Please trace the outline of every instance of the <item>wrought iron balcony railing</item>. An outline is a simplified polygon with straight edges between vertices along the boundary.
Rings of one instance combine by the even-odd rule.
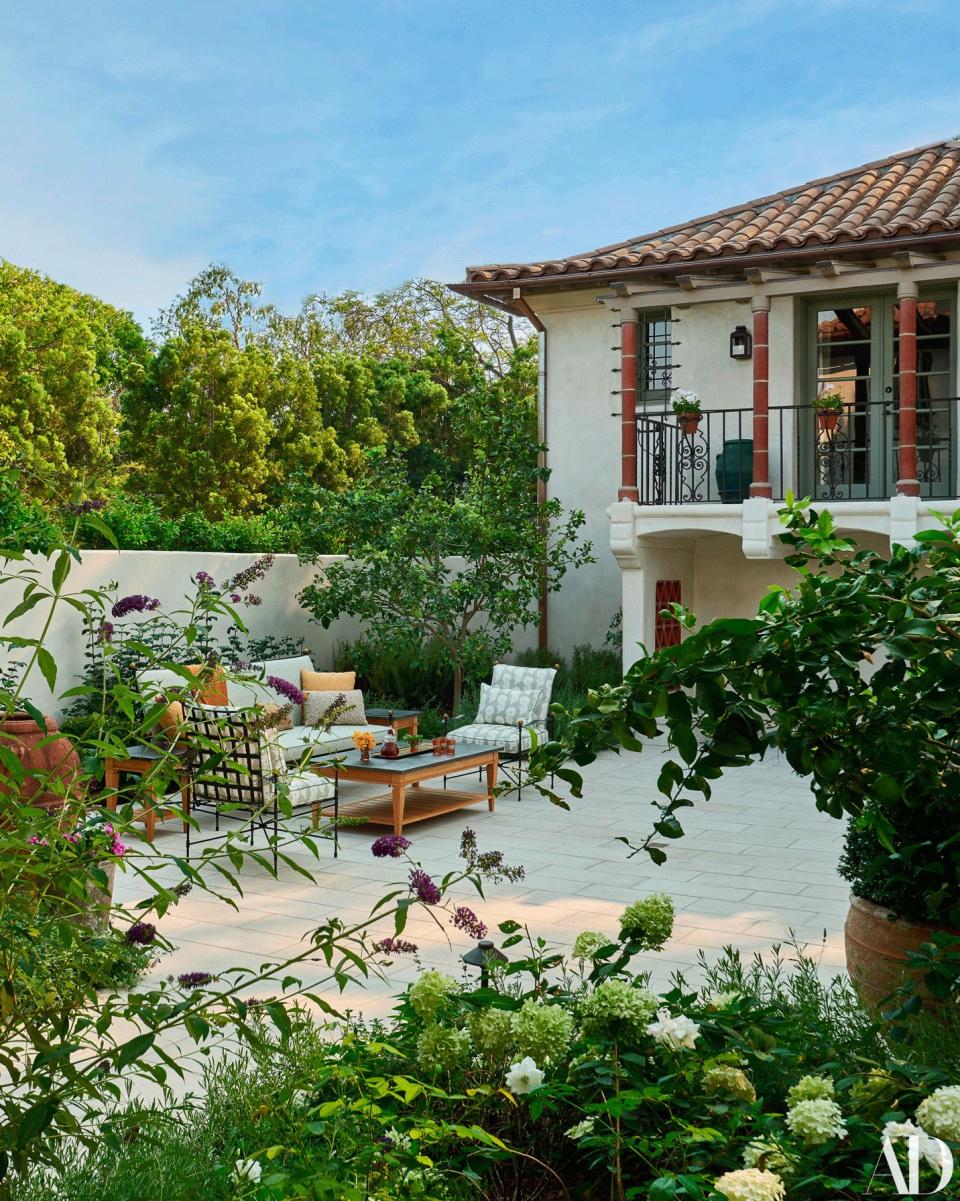
[[[898,416],[895,401],[850,404],[833,418],[816,414],[811,406],[770,406],[768,426],[769,474],[773,499],[783,499],[788,491],[824,500],[887,499],[897,491],[899,439]],[[695,428],[673,412],[644,412],[637,416],[639,504],[666,505],[698,503],[736,503],[746,498],[753,478],[753,413],[751,408],[705,410]],[[923,498],[960,498],[959,397],[917,400],[917,474]]]

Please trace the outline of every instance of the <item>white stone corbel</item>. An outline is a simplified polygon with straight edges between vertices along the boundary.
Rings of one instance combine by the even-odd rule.
[[[610,548],[622,571],[640,570],[643,564],[636,533],[636,506],[633,501],[624,500],[616,502],[608,508],[607,512],[610,519]]]
[[[753,496],[742,501],[742,548],[744,556],[749,559],[769,559],[782,557],[786,549],[773,537],[779,528],[774,502],[768,498]]]

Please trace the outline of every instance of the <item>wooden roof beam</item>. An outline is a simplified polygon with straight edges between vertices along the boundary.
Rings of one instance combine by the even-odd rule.
[[[761,284],[783,280],[802,278],[807,278],[809,274],[808,270],[781,268],[777,267],[754,267],[745,269],[744,273],[748,281],[755,284]]]
[[[728,275],[720,276],[715,275],[679,274],[674,277],[677,285],[684,291],[693,291],[703,288],[717,287],[739,282],[745,277]]]
[[[928,266],[945,261],[945,256],[941,254],[933,254],[906,250],[893,252],[891,257],[898,266],[906,268]]]

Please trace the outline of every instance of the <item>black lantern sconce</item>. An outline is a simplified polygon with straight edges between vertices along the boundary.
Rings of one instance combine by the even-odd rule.
[[[730,357],[739,360],[749,360],[752,356],[752,335],[744,325],[738,325],[730,335]]]
[[[507,956],[497,949],[492,939],[485,938],[478,941],[477,947],[463,954],[461,959],[464,964],[471,967],[480,967],[480,985],[482,989],[488,987],[491,967],[508,962]]]

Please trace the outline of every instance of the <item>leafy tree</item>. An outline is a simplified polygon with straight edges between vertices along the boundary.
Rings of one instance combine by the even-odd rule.
[[[266,453],[273,431],[263,399],[270,385],[270,361],[254,348],[239,352],[226,330],[195,325],[166,342],[152,362],[129,434],[131,449],[142,454],[136,473],[147,491],[157,498],[167,516],[194,509],[213,521],[233,512],[255,511],[263,504],[270,471]]]
[[[118,438],[118,415],[116,408],[126,371],[122,353],[113,361],[97,337],[109,329],[115,351],[129,338],[133,323],[129,316],[37,273],[0,260],[0,458],[22,464],[21,486],[31,496],[45,496],[51,481],[65,494],[86,479],[93,493],[103,494],[115,480],[114,456]]]
[[[307,490],[300,492],[302,522],[315,524],[314,539],[329,542],[350,555],[348,560],[329,565],[300,596],[301,602],[323,626],[348,613],[376,626],[381,638],[427,636],[446,649],[453,666],[453,705],[459,707],[464,676],[473,661],[507,652],[513,629],[538,623],[537,602],[542,585],[555,592],[567,571],[591,560],[590,544],[576,541],[584,519],[582,512],[565,512],[557,499],[538,504],[537,483],[549,474],[538,465],[539,448],[525,413],[515,408],[502,413],[483,391],[458,416],[471,425],[472,452],[465,478],[455,485],[433,473],[414,486],[397,455],[373,454],[369,473],[345,494]]]

